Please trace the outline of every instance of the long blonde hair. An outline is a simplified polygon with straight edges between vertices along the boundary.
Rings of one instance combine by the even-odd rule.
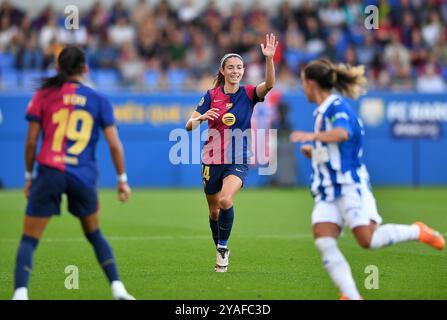
[[[306,79],[313,80],[323,89],[330,90],[334,88],[343,95],[355,99],[357,98],[366,91],[367,80],[365,76],[365,68],[363,65],[353,66],[342,64],[335,65],[330,61],[326,59],[319,59],[311,62],[304,68],[303,72]]]
[[[224,55],[220,62],[220,68],[217,73],[214,79],[213,86],[214,84],[214,88],[216,88],[220,86],[225,84],[225,79],[224,75],[219,71],[222,70],[223,70],[228,59],[234,57],[239,58],[243,63],[243,59],[239,54],[233,53],[229,53],[225,55]]]

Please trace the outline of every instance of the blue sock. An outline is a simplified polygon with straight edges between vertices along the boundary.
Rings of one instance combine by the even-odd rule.
[[[232,206],[231,208],[224,210],[226,209],[220,209],[220,212],[218,220],[219,229],[218,238],[218,245],[225,246],[226,246],[231,233],[231,231],[234,219],[234,210]]]
[[[94,248],[95,253],[98,261],[103,269],[110,283],[111,282],[119,279],[118,271],[116,265],[112,250],[106,239],[103,236],[100,230],[98,229],[90,234],[86,234],[87,238]]]
[[[212,237],[215,244],[217,247],[218,241],[218,231],[219,233],[218,221],[216,220],[212,220],[210,216],[209,220],[209,224],[212,232]]]
[[[14,285],[16,289],[20,287],[28,287],[29,279],[32,269],[33,255],[36,248],[38,244],[39,240],[26,235],[22,235],[21,241],[18,249],[16,258],[15,275],[15,281]]]

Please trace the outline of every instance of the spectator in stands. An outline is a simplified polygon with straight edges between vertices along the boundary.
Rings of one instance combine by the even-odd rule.
[[[436,11],[432,11],[429,15],[428,22],[423,25],[422,30],[422,35],[425,42],[430,46],[434,46],[436,43],[441,33],[443,27],[440,18],[440,14]]]
[[[9,16],[5,14],[1,17],[0,24],[0,52],[11,50],[13,46],[13,41],[17,33],[17,29],[16,26],[12,25]]]
[[[179,22],[188,23],[194,21],[200,14],[200,12],[197,7],[193,2],[192,0],[183,0],[183,4],[180,8],[177,13]]]
[[[207,41],[200,29],[193,29],[191,36],[192,48],[187,52],[186,61],[188,66],[195,66],[191,70],[192,74],[196,79],[205,74],[212,74],[214,69],[214,61],[216,60],[216,56],[213,48]]]
[[[143,23],[148,20],[152,20],[153,16],[152,11],[149,6],[146,2],[146,0],[138,0],[138,2],[133,9],[132,12],[131,22],[137,27],[138,27]]]
[[[118,24],[118,20],[124,18],[126,22],[130,20],[130,18],[129,12],[126,8],[122,0],[117,0],[111,9],[110,23],[113,24]]]
[[[436,72],[436,67],[434,63],[429,63],[425,65],[423,74],[417,78],[416,87],[418,92],[435,93],[445,93],[446,87],[445,83],[441,75]]]
[[[49,16],[48,15],[48,19],[40,31],[39,36],[39,45],[45,52],[51,43],[54,43],[54,41],[58,42],[58,31],[57,20],[56,16],[53,14]]]
[[[366,32],[364,36],[363,42],[362,45],[358,45],[356,49],[357,53],[358,61],[361,64],[367,65],[371,65],[372,61],[379,51],[379,49],[375,42],[374,35],[370,32]]]
[[[128,42],[123,45],[119,57],[118,63],[118,67],[124,86],[135,86],[142,85],[144,81],[144,73],[145,67],[144,62],[138,55],[134,47],[132,42]]]
[[[43,69],[44,65],[44,55],[42,49],[38,45],[38,37],[36,32],[32,32],[29,38],[25,38],[23,32],[19,35],[24,38],[20,39],[21,44],[19,50],[16,56],[16,67],[19,69]]]
[[[401,66],[406,69],[410,69],[410,53],[408,49],[401,43],[399,34],[393,33],[391,36],[391,42],[385,46],[384,50],[384,54],[385,62],[389,65],[391,65],[397,61],[398,61]]]
[[[0,22],[2,18],[6,16],[9,20],[9,24],[17,26],[20,25],[22,19],[24,14],[21,10],[11,5],[9,0],[4,0],[1,5],[0,10]]]
[[[339,7],[337,0],[329,0],[328,4],[320,7],[318,14],[323,27],[328,30],[332,30],[337,28],[340,29],[345,25],[346,19],[344,11]]]
[[[129,23],[128,18],[124,15],[117,15],[115,19],[116,23],[112,25],[109,29],[108,34],[111,44],[118,48],[124,44],[129,42],[133,42],[135,38],[135,30],[133,26]]]

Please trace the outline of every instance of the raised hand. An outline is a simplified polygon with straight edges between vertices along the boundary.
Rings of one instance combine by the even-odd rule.
[[[274,34],[272,32],[269,36],[269,34],[266,34],[266,43],[260,43],[263,55],[266,57],[272,58],[274,56],[278,43]]]

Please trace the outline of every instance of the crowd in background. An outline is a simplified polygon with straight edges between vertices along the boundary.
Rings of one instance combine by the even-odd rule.
[[[327,57],[334,61],[353,65],[365,64],[370,88],[380,90],[435,92],[443,92],[447,76],[447,49],[446,42],[447,0],[349,0],[303,1],[299,7],[293,7],[286,0],[276,8],[266,9],[257,2],[247,9],[236,3],[229,12],[221,12],[212,0],[202,9],[198,9],[191,0],[187,0],[175,11],[166,0],[162,0],[151,6],[144,0],[139,0],[137,5],[130,7],[124,1],[117,0],[111,8],[106,7],[100,2],[93,3],[87,12],[81,12],[80,28],[71,30],[65,28],[65,15],[49,6],[39,13],[31,17],[30,12],[25,12],[4,0],[0,6],[0,59],[12,54],[14,58],[9,66],[2,61],[2,75],[8,67],[15,70],[53,70],[56,57],[65,44],[76,44],[85,48],[92,75],[97,71],[106,71],[119,76],[119,85],[128,88],[143,88],[147,85],[156,90],[170,90],[175,80],[180,89],[203,91],[211,86],[221,57],[227,52],[241,53],[245,61],[245,83],[256,83],[263,80],[264,64],[259,44],[264,41],[266,33],[274,32],[281,41],[275,57],[278,87],[288,90],[299,87],[299,70],[307,62],[318,57]],[[378,29],[365,28],[365,5],[375,4],[379,10]]]

